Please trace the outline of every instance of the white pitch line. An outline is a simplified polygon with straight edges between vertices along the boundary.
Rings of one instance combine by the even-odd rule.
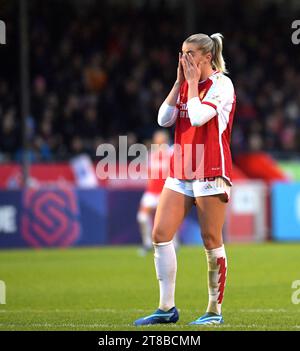
[[[296,313],[300,313],[300,305],[299,307],[295,308],[297,307],[286,309],[288,308],[281,308],[275,309],[277,308],[259,309],[239,309],[239,312],[244,313],[292,313],[290,314]]]
[[[115,326],[114,325],[104,324],[78,324],[70,323],[72,324],[66,323],[60,324],[40,323],[36,323],[30,324],[30,323],[23,325],[25,324],[11,324],[7,323],[7,324],[0,323],[0,327],[21,328],[88,328],[111,328]],[[131,325],[127,324],[123,324],[125,325],[116,325],[115,327],[128,327]]]
[[[45,310],[31,309],[9,310],[1,310],[0,308],[0,314],[3,313],[131,313],[129,312],[138,313],[149,313],[150,310],[136,309],[126,309],[128,310],[120,309],[116,309],[102,308],[104,309],[98,308],[100,309],[61,309]]]

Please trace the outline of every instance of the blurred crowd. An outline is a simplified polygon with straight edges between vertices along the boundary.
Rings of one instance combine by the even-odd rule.
[[[187,18],[180,2],[175,3],[180,7],[168,6],[167,2],[155,2],[156,6],[152,6],[146,1],[143,6],[117,6],[105,1],[76,8],[68,2],[49,1],[37,2],[32,0],[29,13],[30,23],[30,75],[31,79],[30,96],[31,113],[27,120],[27,126],[31,161],[63,160],[86,151],[94,158],[97,146],[104,142],[117,144],[119,135],[129,135],[129,143],[148,142],[157,126],[156,119],[158,109],[175,80],[178,52],[187,34]],[[300,152],[300,74],[297,66],[300,61],[299,48],[291,43],[291,19],[285,9],[274,6],[257,7],[243,6],[241,2],[227,3],[226,9],[212,1],[203,8],[196,6],[195,31],[208,33],[219,32],[225,35],[224,47],[229,73],[236,88],[237,106],[233,130],[232,145],[233,152],[265,150],[283,155],[294,155]],[[18,61],[4,61],[6,73],[0,77],[0,161],[19,160],[22,156],[19,79],[15,66]],[[18,27],[16,18],[10,17],[8,32],[16,35]],[[9,55],[18,56],[17,45],[11,45]]]

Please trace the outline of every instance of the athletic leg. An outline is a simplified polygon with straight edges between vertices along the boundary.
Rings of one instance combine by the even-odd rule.
[[[161,194],[158,207],[155,216],[153,232],[154,258],[157,278],[159,282],[160,296],[159,309],[152,315],[140,319],[135,322],[136,325],[176,322],[178,319],[178,313],[175,307],[175,286],[177,267],[177,263],[175,249],[172,240],[174,235],[178,230],[183,220],[193,205],[193,198],[169,189],[165,187]]]
[[[221,313],[221,306],[223,299],[226,281],[227,267],[227,261],[222,236],[222,230],[225,220],[226,204],[224,196],[220,194],[218,195],[196,197],[197,211],[207,259],[208,273],[208,289],[209,299],[206,314],[198,319],[192,324],[218,324],[224,322]]]

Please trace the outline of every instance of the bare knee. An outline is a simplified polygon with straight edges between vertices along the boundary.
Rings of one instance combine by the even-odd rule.
[[[169,241],[167,237],[167,234],[165,230],[161,227],[159,226],[157,226],[153,228],[152,235],[152,241],[155,243],[160,243]]]
[[[222,246],[223,242],[222,239],[222,235],[217,235],[216,233],[209,231],[202,233],[202,237],[204,245],[207,250],[211,250]]]

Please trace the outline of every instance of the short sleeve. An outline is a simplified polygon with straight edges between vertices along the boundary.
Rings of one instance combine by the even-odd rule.
[[[230,78],[222,74],[211,77],[213,82],[202,102],[202,104],[206,104],[212,106],[219,113],[226,104],[232,104],[234,100],[234,88]]]

